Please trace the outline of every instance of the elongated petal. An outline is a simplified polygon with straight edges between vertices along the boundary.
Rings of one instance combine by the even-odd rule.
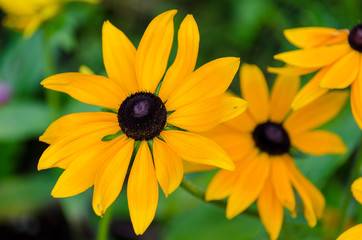
[[[321,79],[323,78],[330,68],[326,67],[321,70],[305,85],[303,87],[297,94],[294,99],[292,103],[292,107],[294,111],[310,103],[327,93],[328,91],[327,89],[323,89],[319,87]]]
[[[335,117],[340,111],[344,105],[347,99],[348,95],[348,91],[335,91],[327,94],[323,96],[302,108],[299,109],[292,113],[286,120],[284,124],[285,127],[292,136],[300,132],[306,131],[310,129],[318,127]]]
[[[182,162],[183,164],[183,168],[184,174],[191,173],[199,172],[208,171],[212,170],[216,168],[215,166],[200,164],[183,160]]]
[[[112,113],[102,112],[92,112],[90,113],[80,113],[70,114],[62,117],[53,122],[47,129],[42,136],[39,137],[39,140],[50,144],[57,140],[60,136],[65,136],[71,132],[85,126],[90,123],[99,123],[103,122],[116,123],[117,121],[117,115]]]
[[[255,65],[243,64],[240,71],[240,86],[243,98],[247,101],[249,106],[249,110],[252,115],[257,122],[264,122],[268,120],[270,112],[269,99],[269,93],[267,84],[263,74],[259,68]]]
[[[318,70],[318,68],[305,68],[288,65],[286,65],[286,66],[278,68],[279,67],[268,67],[267,70],[268,72],[282,75],[291,76],[298,76],[308,74]]]
[[[151,154],[146,142],[143,141],[138,151],[133,164],[130,174],[128,182],[127,191],[127,196],[130,215],[133,227],[136,234],[139,235],[143,234],[148,227],[152,221],[155,215],[156,210],[158,201],[158,187],[157,180],[153,163]]]
[[[291,181],[303,202],[304,208],[304,214],[310,227],[316,226],[317,218],[321,218],[324,210],[325,204],[325,200],[321,192],[306,178],[302,174],[296,167],[293,161],[289,156],[285,155],[285,162],[288,169]]]
[[[199,40],[200,40],[198,28],[196,23],[192,15],[187,15],[181,24],[178,33],[178,48],[176,57],[173,63],[167,71],[162,83],[159,95],[162,99],[168,99],[174,90],[179,86],[183,84],[187,76],[191,74],[194,70],[197,58],[199,46]]]
[[[271,109],[270,116],[270,120],[277,122],[282,122],[287,114],[291,109],[291,104],[294,98],[298,91],[300,84],[300,78],[296,76],[281,76],[280,74],[277,78],[273,86],[270,99],[270,105]]]
[[[172,45],[174,34],[173,18],[177,11],[175,9],[161,14],[154,18],[147,28],[141,40],[137,51],[136,62],[136,73],[140,89],[140,90],[145,91],[154,92],[157,86],[164,74],[167,66],[168,60]]]
[[[126,136],[124,135],[120,137],[115,139],[114,138],[115,143],[113,147],[108,150],[110,153],[109,155],[100,166],[100,167],[97,173],[94,185],[93,202],[92,201],[93,208],[96,214],[101,216],[105,213],[107,209],[114,201],[117,197],[121,191],[126,174],[128,169],[132,154],[134,142],[133,140],[128,140]]]
[[[92,123],[85,125],[81,128],[73,131],[67,135],[58,139],[47,148],[43,153],[38,163],[38,170],[40,170],[53,167],[66,168],[72,160],[77,153],[81,152],[99,145],[107,146],[108,142],[100,141],[104,136],[117,133],[119,131],[119,127],[114,123],[100,122],[102,123]]]
[[[291,65],[308,68],[313,68],[322,67],[332,63],[347,53],[352,50],[348,44],[338,44],[331,46],[322,46],[317,48],[296,50],[278,54],[274,56],[275,59],[283,61]]]
[[[100,165],[103,161],[110,153],[106,151],[115,143],[107,143],[109,144],[98,145],[84,151],[80,151],[74,158],[74,159],[67,168],[62,174],[59,178],[56,184],[51,193],[53,197],[60,198],[72,196],[76,195],[86,190],[94,184],[96,176],[98,170]]]
[[[359,239],[362,235],[362,224],[359,224],[351,228],[346,231],[341,235],[336,239],[338,240],[355,240]]]
[[[240,98],[229,96],[229,94],[225,94],[222,96],[213,98],[187,105],[177,110],[168,117],[167,122],[184,129],[197,132],[202,132],[207,131],[215,127],[219,123],[230,119],[236,116],[241,114],[246,109],[247,105],[246,101]]]
[[[179,155],[173,150],[164,142],[154,137],[153,150],[154,161],[157,179],[166,197],[176,189],[180,185],[183,175],[183,166],[182,161]]]
[[[347,149],[341,138],[337,135],[331,132],[323,130],[316,130],[308,132],[303,132],[295,135],[292,139],[292,145],[301,151],[305,153],[314,155],[337,154],[341,154],[346,153]]]
[[[329,70],[321,80],[320,85],[321,88],[336,89],[340,89],[348,87],[357,77],[359,71],[361,55],[358,51],[352,51],[339,60],[334,63]]]
[[[136,54],[136,50],[134,46],[124,33],[111,24],[108,20],[103,24],[102,35],[102,46],[104,62],[108,77],[113,80],[117,82],[120,87],[127,95],[138,91],[138,86],[135,69]]]
[[[166,108],[169,110],[176,110],[186,105],[193,103],[197,101],[202,101],[214,97],[219,96],[225,92],[229,86],[233,79],[238,69],[240,60],[238,58],[230,57],[220,58],[210,62],[204,65],[199,68],[185,79],[184,83],[177,88],[174,92],[169,98],[166,103]]]
[[[266,181],[264,188],[261,192],[259,197],[257,200],[257,204],[258,210],[261,220],[267,231],[269,235],[271,240],[275,240],[278,238],[282,225],[284,213],[283,208],[281,204],[275,194],[273,186],[270,181]]]
[[[217,200],[226,198],[232,191],[236,186],[237,177],[238,177],[237,171],[236,171],[219,170],[213,178],[207,188],[205,195],[205,199],[208,201],[213,200]]]
[[[281,204],[287,208],[294,216],[295,212],[295,198],[293,190],[289,176],[288,171],[284,162],[283,158],[279,157],[274,157],[271,159],[272,163],[271,174],[271,178],[274,188],[276,196],[279,200]]]
[[[210,165],[214,166],[228,170],[234,170],[235,166],[225,151],[218,145],[214,142],[209,139],[199,135],[187,132],[185,132],[174,130],[161,132],[161,136],[172,149],[181,156],[182,159],[196,163]]]
[[[356,81],[354,81],[351,87],[351,97],[350,99],[352,112],[355,120],[359,127],[362,129],[362,97],[361,99],[362,93],[362,72],[361,70]],[[362,66],[362,62],[361,60],[361,64]]]
[[[262,153],[260,156],[254,158],[250,158],[249,161],[254,161],[254,163],[252,164],[239,175],[239,178],[236,183],[236,186],[231,193],[228,199],[226,211],[226,216],[229,220],[234,217],[243,211],[253,203],[259,196],[263,188],[264,188],[265,182],[269,175],[270,171],[270,160],[267,155]]]
[[[333,41],[333,43],[346,41],[348,37],[348,31],[344,30],[339,30],[331,28],[317,27],[305,27],[301,28],[297,28],[284,30],[284,34],[288,41],[294,45],[301,48],[311,48],[323,45],[324,44],[329,43]]]
[[[66,93],[72,97],[80,101],[85,103],[109,108],[118,109],[120,105],[126,96],[120,87],[113,81],[105,77],[101,76],[77,73],[62,73],[47,78],[40,83],[46,88]]]
[[[352,186],[351,187],[352,192],[354,197],[358,202],[362,204],[362,177],[359,178],[353,182]]]
[[[244,112],[238,116],[233,119],[232,119],[228,121],[224,124],[242,133],[251,133],[254,129],[256,127],[257,123],[253,118],[250,112],[250,107],[248,107],[248,109]]]

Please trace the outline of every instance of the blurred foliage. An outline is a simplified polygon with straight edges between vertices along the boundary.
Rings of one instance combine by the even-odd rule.
[[[88,239],[94,237],[99,219],[92,211],[91,204],[92,189],[72,198],[57,200],[49,196],[60,170],[49,170],[38,173],[36,169],[37,162],[46,145],[38,142],[38,138],[53,119],[69,113],[85,111],[98,111],[97,107],[80,103],[67,96],[44,90],[40,85],[41,80],[55,73],[78,71],[79,67],[84,64],[100,75],[105,75],[102,57],[101,32],[103,21],[109,20],[126,34],[136,47],[148,23],[158,14],[170,9],[179,9],[175,21],[176,30],[186,14],[193,14],[199,28],[201,41],[197,66],[217,58],[227,56],[238,56],[244,62],[256,64],[264,70],[268,65],[281,66],[271,57],[278,52],[294,49],[283,37],[283,29],[308,26],[319,26],[341,28],[350,28],[361,20],[362,0],[322,0],[318,1],[306,0],[297,1],[291,0],[202,0],[198,1],[188,0],[147,0],[104,0],[99,6],[73,2],[66,4],[56,17],[48,21],[30,38],[26,39],[20,34],[0,27],[0,79],[12,87],[12,96],[0,109],[0,226],[11,226],[12,219],[21,216],[32,216],[37,219],[40,231],[33,233],[22,233],[25,239],[43,239],[41,230],[50,226],[42,221],[42,214],[60,211],[67,227],[54,229],[54,239],[62,239],[63,234],[56,234],[66,229],[74,239]],[[348,188],[348,175],[361,134],[352,117],[348,103],[339,116],[323,127],[340,135],[348,147],[348,152],[342,156],[332,155],[320,157],[310,156],[297,156],[297,164],[304,174],[324,192],[328,205],[324,219],[313,229],[309,228],[303,216],[300,201],[297,210],[298,216],[295,220],[286,212],[280,239],[335,239],[342,200]],[[243,214],[230,221],[226,219],[223,210],[194,198],[179,188],[167,199],[161,194],[155,221],[140,239],[163,239],[167,240],[190,239],[269,239],[258,217]],[[114,223],[119,225],[111,228],[113,239],[136,238],[130,225],[126,198],[124,190],[115,203]],[[353,199],[348,215],[351,224],[362,221],[362,208]],[[214,172],[186,176],[204,190]],[[238,80],[236,78],[231,87],[232,92],[239,92]],[[177,48],[176,42],[171,53],[170,64],[174,58]],[[48,212],[48,206],[59,206],[52,210]],[[270,81],[275,77],[266,73]]]

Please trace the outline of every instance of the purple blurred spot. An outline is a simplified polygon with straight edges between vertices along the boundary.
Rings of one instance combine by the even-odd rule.
[[[12,94],[12,90],[11,86],[7,83],[3,81],[0,78],[0,105],[4,104],[5,103],[10,100]]]

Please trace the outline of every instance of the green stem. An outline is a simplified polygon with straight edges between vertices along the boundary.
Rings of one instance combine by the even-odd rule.
[[[108,239],[109,231],[111,221],[113,206],[112,204],[107,210],[107,211],[103,216],[103,218],[101,218],[99,227],[98,231],[97,240],[106,240]]]
[[[341,212],[341,217],[339,222],[338,233],[342,232],[344,226],[345,226],[347,215],[349,204],[351,200],[352,195],[351,190],[350,188],[353,181],[358,177],[360,169],[362,165],[362,140],[361,138],[357,156],[354,160],[354,162],[352,165],[349,178],[348,183],[346,187]]]
[[[227,202],[224,200],[219,200],[207,201],[205,198],[205,193],[198,188],[194,185],[188,180],[184,178],[183,179],[181,183],[181,187],[186,191],[195,197],[198,198],[203,201],[224,209],[226,209]],[[242,213],[252,216],[257,216],[258,214],[254,211],[246,210]]]

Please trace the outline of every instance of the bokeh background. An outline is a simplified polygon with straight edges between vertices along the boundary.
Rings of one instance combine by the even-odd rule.
[[[126,0],[102,0],[100,4],[95,5],[77,2],[66,3],[55,17],[45,22],[35,34],[27,38],[18,32],[0,26],[0,225],[1,239],[95,239],[100,218],[94,214],[91,206],[92,188],[74,198],[54,199],[49,195],[61,172],[58,168],[37,172],[37,161],[47,146],[37,140],[52,121],[66,114],[77,112],[98,111],[99,108],[80,103],[63,94],[59,94],[43,89],[40,85],[41,80],[55,73],[78,71],[81,65],[86,65],[97,74],[105,75],[101,46],[101,32],[103,21],[109,20],[126,34],[136,47],[149,22],[157,15],[167,10],[179,9],[174,21],[176,31],[186,14],[193,14],[199,28],[201,41],[197,66],[220,57],[231,56],[240,57],[242,62],[256,64],[263,69],[271,85],[275,76],[265,72],[266,66],[282,66],[273,59],[273,55],[294,48],[283,36],[283,29],[310,26],[320,26],[338,28],[351,28],[362,19],[362,1],[358,0],[272,0]],[[115,202],[110,232],[110,239],[161,239],[165,240],[200,239],[216,240],[221,239],[269,239],[267,234],[257,216],[243,214],[230,221],[225,218],[224,210],[195,198],[180,188],[166,199],[161,191],[155,219],[143,236],[135,237],[129,218],[125,190]],[[342,204],[348,190],[349,173],[360,137],[360,132],[351,115],[350,106],[346,106],[338,117],[323,127],[341,135],[348,148],[348,152],[341,156],[314,157],[295,153],[297,164],[305,175],[322,190],[327,200],[327,207],[323,218],[313,230],[307,226],[299,198],[297,206],[298,217],[293,220],[287,211],[279,239],[335,239],[338,233],[338,225]],[[349,226],[362,221],[362,208],[351,198],[347,215]],[[187,175],[199,188],[205,189],[214,172]],[[236,77],[229,90],[239,94],[238,79]],[[176,40],[170,58],[171,64],[177,49]],[[7,14],[0,9],[0,19]],[[306,76],[304,82],[311,76]]]

